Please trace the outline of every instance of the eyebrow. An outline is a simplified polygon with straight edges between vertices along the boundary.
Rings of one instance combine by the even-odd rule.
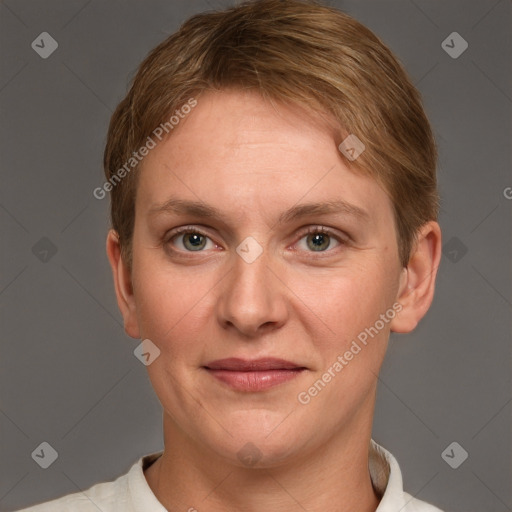
[[[340,199],[330,201],[311,203],[305,203],[296,205],[282,213],[278,219],[278,224],[287,223],[308,216],[317,215],[342,214],[354,217],[364,221],[370,221],[370,214],[365,210],[357,206]],[[191,216],[217,219],[227,224],[228,220],[227,216],[220,210],[202,202],[172,198],[165,202],[152,206],[147,214],[151,217],[161,214],[189,215]]]

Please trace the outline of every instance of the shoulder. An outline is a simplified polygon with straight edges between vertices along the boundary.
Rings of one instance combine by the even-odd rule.
[[[429,503],[420,500],[404,491],[402,475],[397,459],[387,450],[377,443],[372,439],[370,443],[369,462],[369,468],[373,486],[382,498],[376,512],[443,512],[442,510]]]
[[[442,510],[433,505],[415,498],[406,492],[404,492],[404,497],[406,504],[405,509],[404,507],[403,512],[443,512]]]

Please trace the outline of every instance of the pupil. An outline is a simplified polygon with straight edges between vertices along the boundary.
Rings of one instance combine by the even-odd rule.
[[[325,249],[329,246],[329,242],[328,239],[326,244],[325,242],[328,237],[327,236],[327,235],[319,233],[320,234],[317,234],[312,236],[314,247],[321,250]]]
[[[201,240],[202,236],[203,235],[197,234],[190,234],[185,237],[186,242],[187,242],[194,248],[200,248],[205,245],[203,240]]]

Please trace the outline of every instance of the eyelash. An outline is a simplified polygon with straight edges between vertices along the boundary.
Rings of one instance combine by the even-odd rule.
[[[308,235],[319,234],[324,234],[336,240],[341,246],[346,245],[349,243],[348,237],[343,238],[331,229],[321,226],[311,226],[299,233],[299,241]],[[171,241],[183,234],[198,234],[207,238],[211,239],[209,235],[200,229],[193,226],[184,226],[177,228],[166,237],[165,238],[164,243],[166,246],[170,245]],[[329,248],[324,251],[307,251],[313,254],[317,254],[317,257],[322,257],[322,254],[326,254],[330,255],[335,249],[329,250]],[[172,248],[170,250],[174,253],[183,254],[183,251]],[[203,251],[185,251],[186,253],[191,254],[195,252],[205,252]],[[193,256],[184,256],[188,258]]]

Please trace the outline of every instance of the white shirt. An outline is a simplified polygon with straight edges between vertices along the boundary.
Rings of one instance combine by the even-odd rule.
[[[98,483],[83,492],[74,493],[42,504],[20,510],[17,512],[96,512],[100,511],[105,512],[168,512],[155,496],[147,482],[143,471],[164,452],[157,452],[142,457],[133,465],[127,473],[110,482]],[[401,471],[397,461],[392,454],[379,445],[372,439],[370,443],[369,469],[372,483],[381,499],[375,512],[442,512],[441,510],[404,492]],[[204,506],[196,504],[197,510],[205,510]],[[195,509],[191,507],[190,512]]]

